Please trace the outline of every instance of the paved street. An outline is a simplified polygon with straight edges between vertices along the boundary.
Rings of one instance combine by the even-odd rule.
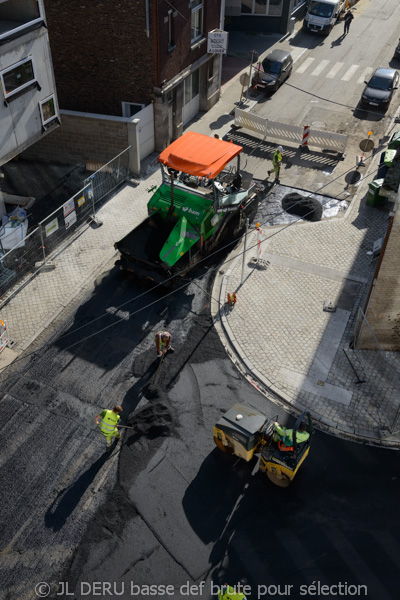
[[[348,185],[359,140],[350,137],[345,161],[311,149],[300,166],[299,148],[285,143],[281,186],[274,187],[265,178],[276,142],[233,127],[232,113],[241,91],[239,72],[224,85],[221,101],[207,114],[202,114],[187,129],[221,136],[244,145],[242,167],[265,185],[268,198],[280,201],[288,191],[317,192],[347,201],[339,215],[316,222],[297,221],[273,226],[262,220],[261,264],[259,269],[253,260],[259,247],[253,222],[243,263],[243,242],[226,250],[224,260],[210,263],[173,295],[149,288],[113,268],[117,256],[112,244],[143,219],[149,197],[148,189],[160,181],[154,155],[148,159],[141,178],[128,182],[100,209],[101,228],[84,227],[55,258],[56,270],[41,273],[6,304],[1,314],[17,344],[0,355],[2,373],[0,467],[4,491],[0,514],[3,546],[0,556],[1,595],[7,600],[34,600],[36,584],[48,581],[53,598],[168,597],[164,589],[146,590],[145,585],[172,586],[171,598],[212,598],[213,586],[247,576],[253,598],[277,596],[276,585],[292,599],[316,597],[313,584],[359,586],[359,595],[373,599],[392,600],[398,597],[399,535],[397,498],[399,491],[397,437],[389,434],[399,406],[399,359],[394,353],[362,352],[350,347],[359,308],[364,306],[377,263],[366,253],[386,231],[391,202],[373,208],[366,205],[367,184],[376,174],[379,153],[394,126],[399,91],[388,115],[377,122],[376,154],[368,159],[360,186]],[[222,414],[236,401],[247,403],[288,426],[305,407],[312,413],[316,429],[309,457],[289,489],[276,488],[257,472],[255,461],[249,464],[218,452],[212,438],[212,427]],[[337,87],[348,72],[360,79],[348,46],[333,60],[324,53],[336,36],[336,28],[323,44],[296,31],[293,36],[307,51],[297,59],[292,81],[301,75],[337,74]],[[386,0],[378,11],[372,2],[361,0],[351,34],[371,35],[368,23],[377,18],[380,35],[388,20],[387,41],[378,60],[389,59],[395,42],[395,0]],[[131,428],[111,455],[104,455],[104,441],[92,422],[100,408],[123,403],[123,423]],[[176,352],[159,367],[154,355],[154,332],[165,326],[173,335]],[[238,302],[232,310],[225,306],[226,293],[237,292]],[[231,36],[232,45],[243,57],[243,35]],[[265,106],[276,111],[286,86]],[[94,587],[95,581],[112,585],[114,593]],[[357,117],[350,115],[349,132],[356,130]],[[332,302],[336,312],[323,311],[325,301]],[[265,36],[256,36],[255,43],[265,46]],[[268,36],[268,43],[280,44],[277,36]],[[205,587],[186,592],[184,585],[201,586]],[[314,119],[329,122],[317,110]]]

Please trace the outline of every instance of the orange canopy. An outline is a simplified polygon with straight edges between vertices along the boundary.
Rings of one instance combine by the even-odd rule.
[[[215,177],[223,170],[226,165],[242,151],[242,147],[216,138],[193,132],[187,132],[167,147],[159,156],[158,161],[174,169],[191,175],[207,177],[211,179]]]

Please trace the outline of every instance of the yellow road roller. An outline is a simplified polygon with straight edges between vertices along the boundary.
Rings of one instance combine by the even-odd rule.
[[[236,455],[249,463],[255,455],[259,458],[259,471],[264,472],[273,483],[281,487],[287,487],[291,482],[309,453],[311,439],[313,432],[312,420],[309,412],[305,411],[299,416],[293,428],[288,431],[292,440],[292,446],[284,445],[281,436],[277,435],[275,425],[277,417],[271,419],[254,409],[246,405],[237,403],[223,415],[213,428],[214,434],[214,440],[218,448],[225,453]],[[307,440],[299,443],[298,438],[303,437],[298,434],[301,430],[309,434]]]

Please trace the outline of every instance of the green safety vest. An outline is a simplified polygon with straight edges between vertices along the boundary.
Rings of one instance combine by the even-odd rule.
[[[117,424],[121,417],[112,410],[105,410],[100,413],[101,419],[99,426],[102,433],[106,436],[110,436],[115,430]]]
[[[275,426],[275,430],[281,439],[284,445],[289,447],[293,445],[293,429],[288,429],[279,426]],[[303,432],[297,431],[296,436],[296,443],[300,443],[304,442],[308,440],[310,436],[308,432]]]
[[[240,592],[236,592],[234,588],[230,586],[223,586],[219,592],[218,595],[218,600],[246,600],[246,595]]]
[[[274,153],[272,161],[274,165],[279,165],[279,164],[282,160],[282,154],[278,151],[276,150]]]
[[[163,330],[156,333],[155,338],[156,344],[159,343],[160,345],[160,349],[161,349],[168,345],[170,341],[171,337],[171,336],[169,333],[169,332]],[[162,339],[162,335],[164,334],[166,334],[170,337],[169,338],[168,340],[164,342]]]

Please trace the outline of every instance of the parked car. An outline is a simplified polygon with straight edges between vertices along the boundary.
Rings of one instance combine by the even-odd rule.
[[[394,58],[396,59],[400,59],[400,38],[399,40],[396,47],[394,54]]]
[[[388,68],[378,68],[372,76],[369,82],[365,82],[366,86],[363,92],[360,103],[362,106],[377,107],[386,110],[388,107],[395,90],[398,88],[399,80],[399,74],[396,70]]]
[[[293,60],[291,55],[289,52],[281,50],[274,50],[268,54],[261,64],[261,68],[258,68],[252,80],[252,86],[257,89],[265,89],[266,92],[275,92],[278,88],[290,75],[292,71]]]

